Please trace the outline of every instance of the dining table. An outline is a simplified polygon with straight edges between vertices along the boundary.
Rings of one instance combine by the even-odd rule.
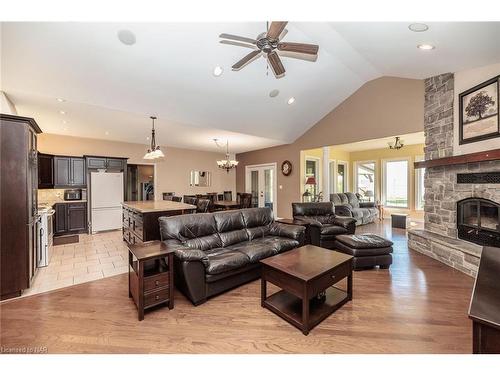
[[[220,201],[216,201],[213,203],[216,208],[221,208],[225,210],[228,210],[238,208],[240,207],[240,203],[236,201],[226,200],[222,200]]]

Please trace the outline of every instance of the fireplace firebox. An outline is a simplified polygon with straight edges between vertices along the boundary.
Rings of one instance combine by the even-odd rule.
[[[500,247],[500,204],[490,200],[481,198],[468,198],[457,202],[457,223],[458,237],[467,241],[486,246]]]

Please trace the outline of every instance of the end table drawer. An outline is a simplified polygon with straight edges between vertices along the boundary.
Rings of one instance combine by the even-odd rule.
[[[352,271],[351,266],[351,262],[343,264],[338,267],[319,277],[312,283],[312,294],[314,295],[323,291],[330,287],[349,275]]]
[[[147,293],[144,294],[144,308],[146,308],[169,300],[169,290],[170,289],[166,288],[165,289],[161,289],[155,292]]]
[[[169,274],[168,272],[164,272],[153,276],[145,277],[144,280],[144,292],[147,292],[155,289],[167,287],[169,286]]]

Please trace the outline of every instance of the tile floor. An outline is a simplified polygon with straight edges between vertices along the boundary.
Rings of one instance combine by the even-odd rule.
[[[79,235],[79,243],[55,246],[53,246],[49,266],[45,267],[39,269],[33,283],[32,287],[24,292],[22,296],[26,296],[61,288],[120,274],[128,271],[128,249],[126,244],[122,239],[122,230],[90,235]]]

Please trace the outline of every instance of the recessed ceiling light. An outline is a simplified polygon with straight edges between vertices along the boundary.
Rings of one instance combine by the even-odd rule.
[[[417,48],[423,50],[431,50],[435,49],[435,46],[428,44],[421,44],[417,45]]]
[[[57,98],[57,101],[60,102],[65,102],[65,99],[59,98]]]
[[[213,71],[213,75],[216,77],[217,77],[221,76],[223,72],[223,68],[220,66],[216,66]]]
[[[136,39],[135,35],[132,31],[128,30],[119,30],[117,34],[118,38],[123,44],[128,45],[132,45],[136,43]]]
[[[272,99],[273,98],[278,96],[279,94],[279,90],[277,89],[275,89],[273,90],[269,93],[269,95]]]
[[[424,32],[428,30],[429,28],[429,26],[423,23],[413,23],[408,26],[409,30],[413,31],[414,32]]]
[[[105,135],[109,135],[109,131],[105,131]]]
[[[294,103],[295,102],[295,98],[293,97],[292,97],[288,99],[287,103],[290,105]]]
[[[64,126],[63,131],[67,131],[68,129],[69,128],[65,127]]]
[[[67,114],[66,113],[65,111],[61,110],[58,112],[63,115]]]
[[[62,121],[63,124],[67,124],[67,121],[65,120]]]

